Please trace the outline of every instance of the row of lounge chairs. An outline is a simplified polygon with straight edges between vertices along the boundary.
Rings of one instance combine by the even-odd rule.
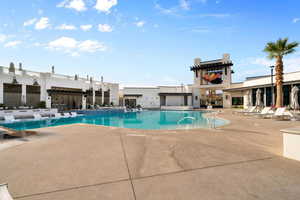
[[[265,107],[262,109],[256,106],[251,106],[246,109],[241,111],[238,111],[234,112],[235,114],[252,115],[263,118],[267,118],[282,119],[290,120],[288,119],[300,120],[300,115],[299,115],[287,110],[285,107],[279,108],[278,108],[274,110],[270,107]]]
[[[48,115],[46,115],[46,116],[39,113],[35,113],[31,116],[28,118],[22,119],[22,121],[31,120],[37,120],[52,119],[65,118],[76,117],[79,115],[75,112],[68,112],[64,113],[56,113]],[[11,123],[21,121],[21,119],[15,119],[17,118],[13,115],[5,115],[4,117],[3,115],[4,123]]]

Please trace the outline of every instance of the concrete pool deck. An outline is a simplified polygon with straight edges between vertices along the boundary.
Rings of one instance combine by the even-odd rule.
[[[225,110],[217,116],[231,120],[231,124],[219,128],[215,130],[202,129],[188,130],[136,130],[80,124],[38,129],[39,135],[33,140],[0,151],[0,183],[5,182],[9,183],[9,190],[15,199],[34,200],[57,200],[76,199],[94,200],[98,199],[105,200],[117,199],[126,200],[179,200],[186,199],[193,200],[204,199],[211,200],[238,199],[261,199],[265,200],[300,199],[300,162],[287,159],[282,157],[282,138],[281,129],[298,126],[300,122],[291,121],[278,121],[267,119],[258,119],[252,116],[233,115],[230,110]]]

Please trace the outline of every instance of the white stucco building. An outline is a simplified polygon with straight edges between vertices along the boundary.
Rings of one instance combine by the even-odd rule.
[[[189,68],[193,73],[193,84],[185,86],[168,86],[146,87],[125,87],[123,91],[123,105],[141,105],[142,107],[149,108],[179,107],[186,106],[190,108],[205,108],[209,105],[215,108],[248,107],[255,104],[256,99],[256,91],[261,89],[261,101],[264,106],[271,106],[275,102],[274,100],[276,95],[275,84],[275,75],[273,76],[273,80],[271,82],[271,75],[252,77],[248,77],[244,82],[236,83],[232,83],[233,68],[233,63],[230,58],[230,54],[223,54],[222,58],[208,61],[203,61],[199,58],[194,59],[194,64]],[[299,72],[284,73],[283,94],[283,101],[285,106],[290,105],[290,92],[292,87],[296,86],[300,88],[300,70]],[[300,102],[300,93],[299,95],[299,104]],[[300,69],[300,62],[299,64],[299,71]],[[271,84],[273,81],[273,87]]]
[[[224,107],[229,108],[233,106],[237,106],[241,105],[246,108],[249,106],[254,106],[256,99],[256,92],[258,89],[261,90],[262,95],[261,96],[261,101],[264,106],[269,106],[274,105],[276,97],[275,81],[275,74],[271,80],[271,75],[265,75],[267,76],[248,77],[244,82],[231,84],[228,88],[224,89]],[[296,86],[300,88],[300,71],[296,72],[285,73],[283,76],[284,81],[283,84],[283,102],[284,106],[288,106],[290,103],[290,95],[292,87]],[[298,100],[300,104],[300,93]],[[300,67],[300,62],[299,65]]]
[[[119,105],[119,84],[100,81],[96,81],[92,77],[82,78],[77,75],[71,76],[56,74],[53,66],[51,72],[36,72],[23,69],[22,64],[19,64],[18,70],[11,62],[10,67],[0,66],[0,104],[3,104],[8,107],[15,107],[23,105],[32,106],[38,106],[41,102],[45,102],[47,108],[56,107],[63,109],[76,109],[80,108],[84,109],[88,106],[97,104],[100,105]]]
[[[175,107],[179,106],[186,107],[192,107],[193,103],[192,102],[192,88],[189,84],[185,86],[183,85],[181,86],[168,86],[146,87],[123,87],[123,105],[128,106],[135,106],[139,105],[145,108],[154,108]]]

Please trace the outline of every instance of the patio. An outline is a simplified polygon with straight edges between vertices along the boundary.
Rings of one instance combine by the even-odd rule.
[[[81,199],[92,200],[101,199],[108,200],[112,199],[133,200],[157,200],[206,199],[210,200],[229,199],[260,199],[267,200],[298,199],[300,195],[300,162],[282,158],[282,135],[279,130],[293,126],[297,126],[300,122],[286,121],[279,121],[242,116],[232,115],[230,110],[226,110],[218,116],[231,120],[231,124],[214,130],[201,129],[193,130],[150,131],[115,128],[80,124],[39,129],[39,135],[27,142],[0,151],[0,181],[9,183],[9,189],[15,199],[34,200],[43,199],[73,199]]]

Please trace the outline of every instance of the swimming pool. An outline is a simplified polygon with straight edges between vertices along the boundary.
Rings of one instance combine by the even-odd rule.
[[[94,115],[92,114],[70,118],[50,119],[35,121],[27,121],[2,124],[0,125],[17,130],[23,130],[32,129],[55,126],[79,123],[83,123],[116,127],[137,129],[156,130],[163,129],[161,130],[184,129],[203,128],[207,128],[213,126],[220,126],[225,124],[228,122],[226,120],[210,118],[206,118],[204,115],[204,112],[196,111],[144,111],[140,112],[131,112],[127,113],[123,112],[106,112],[98,113]]]

